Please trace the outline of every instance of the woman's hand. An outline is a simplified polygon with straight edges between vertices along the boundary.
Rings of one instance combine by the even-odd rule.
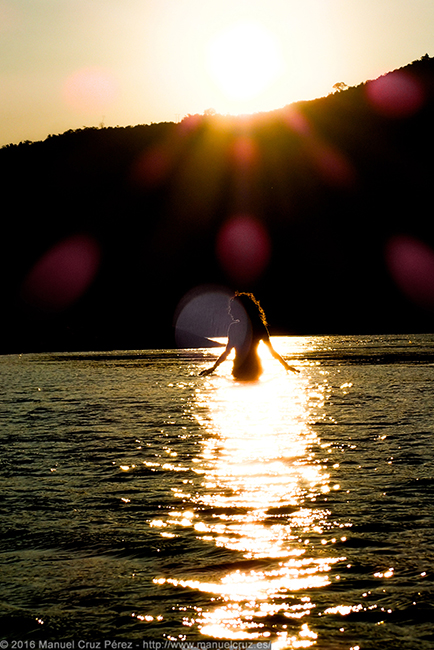
[[[199,373],[199,376],[206,376],[210,374],[215,371],[218,366],[226,359],[232,348],[232,347],[229,342],[228,343],[224,351],[217,360],[211,368],[207,369],[204,370]]]
[[[300,371],[296,368],[291,366],[285,362],[284,362],[286,370],[289,371],[291,371],[295,373],[299,373]]]
[[[206,369],[200,372],[199,375],[200,376],[206,376],[210,374],[214,371],[214,367],[211,367],[213,368]]]

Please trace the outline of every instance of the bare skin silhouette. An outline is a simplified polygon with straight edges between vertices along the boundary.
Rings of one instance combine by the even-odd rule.
[[[237,292],[230,302],[229,312],[233,320],[228,331],[228,342],[224,351],[211,368],[204,370],[199,374],[203,376],[211,374],[228,356],[233,349],[235,349],[235,356],[232,373],[235,379],[245,381],[256,381],[263,372],[261,361],[257,350],[260,340],[265,343],[273,357],[279,361],[287,371],[299,372],[297,369],[287,364],[285,360],[274,350],[270,340],[265,313],[253,294]]]

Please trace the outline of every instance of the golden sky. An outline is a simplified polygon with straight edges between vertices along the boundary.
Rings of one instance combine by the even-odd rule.
[[[425,54],[434,55],[434,0],[0,0],[0,145],[23,140],[42,140],[49,135],[87,126],[122,126],[182,119],[187,113],[201,113],[210,107],[221,113],[246,113],[278,108],[298,100],[309,99],[329,94],[337,81],[355,85],[407,64]]]

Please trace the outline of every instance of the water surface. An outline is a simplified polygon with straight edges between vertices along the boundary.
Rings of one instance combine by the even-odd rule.
[[[434,648],[433,604],[434,384],[434,335],[370,337],[289,337],[273,339],[274,346],[301,374],[288,373],[264,351],[265,373],[259,382],[248,384],[232,380],[229,360],[209,377],[197,377],[200,370],[212,364],[219,349],[0,356],[1,538],[0,636],[9,639],[73,639],[116,638],[271,640],[274,648]]]

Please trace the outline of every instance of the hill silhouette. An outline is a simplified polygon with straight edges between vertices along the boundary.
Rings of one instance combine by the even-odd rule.
[[[1,270],[2,286],[1,352],[126,349],[174,346],[172,317],[181,298],[195,286],[210,284],[254,292],[260,298],[272,326],[271,333],[319,334],[432,331],[434,310],[434,234],[431,215],[434,168],[432,152],[434,105],[434,59],[428,56],[374,80],[349,88],[340,82],[332,95],[312,101],[300,102],[268,113],[236,117],[215,115],[212,111],[184,118],[181,122],[110,128],[88,128],[0,149],[3,214]]]

